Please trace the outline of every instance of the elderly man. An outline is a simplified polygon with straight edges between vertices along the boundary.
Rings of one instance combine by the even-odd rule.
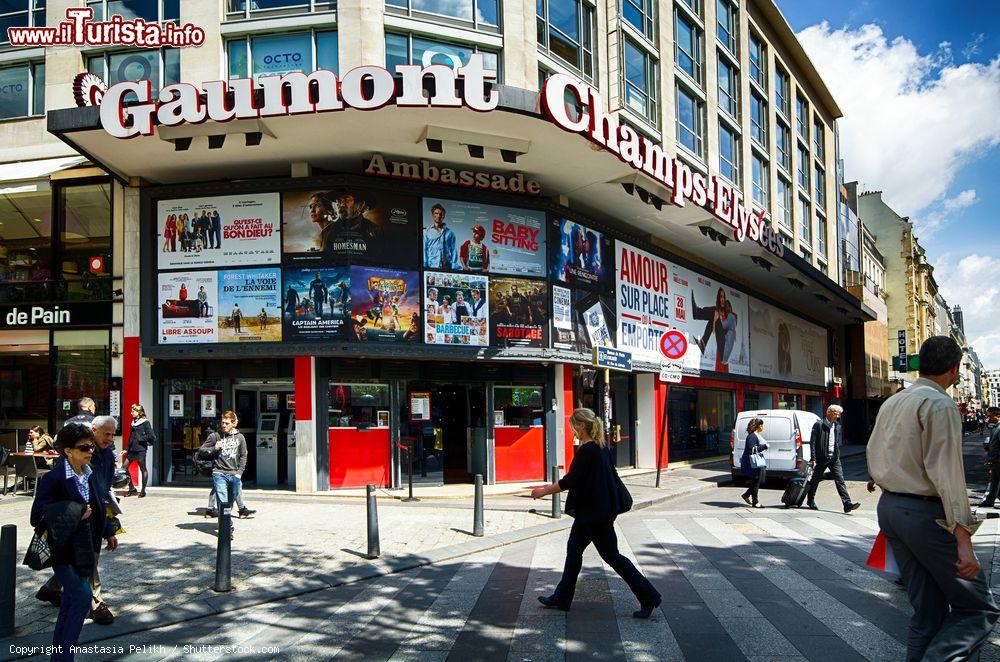
[[[74,416],[68,419],[65,423],[84,423],[91,424],[94,419],[96,411],[96,405],[94,400],[89,397],[81,397],[78,402],[78,413]]]
[[[978,652],[1000,615],[974,552],[971,537],[979,525],[970,508],[963,464],[961,414],[945,389],[957,382],[963,350],[951,337],[936,336],[924,341],[919,353],[920,376],[913,385],[889,398],[880,408],[866,452],[871,478],[884,490],[877,507],[879,526],[890,544],[914,611],[909,628],[907,660],[978,660]]]
[[[97,445],[90,464],[105,502],[113,497],[111,491],[116,464],[114,448],[114,437],[118,422],[112,416],[97,416],[91,423]],[[101,599],[101,585],[98,567],[101,553],[98,550],[90,579],[93,597],[90,617],[94,623],[105,625],[113,623],[114,616],[107,604]],[[58,607],[61,603],[61,584],[54,574],[36,593],[36,598]],[[109,542],[109,549],[114,549]]]
[[[818,486],[824,475],[825,470],[829,468],[835,482],[838,493],[842,501],[845,514],[849,513],[859,507],[860,503],[852,502],[845,483],[840,457],[840,452],[843,436],[843,429],[839,421],[843,408],[838,405],[831,405],[826,409],[826,417],[813,425],[810,441],[811,449],[811,462],[813,473],[808,492],[807,507],[813,510],[819,510],[814,500]]]

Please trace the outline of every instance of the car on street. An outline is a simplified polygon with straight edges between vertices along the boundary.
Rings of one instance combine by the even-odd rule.
[[[758,435],[770,446],[764,453],[767,465],[767,477],[793,478],[806,475],[811,449],[809,443],[813,426],[821,418],[810,411],[767,409],[738,412],[730,440],[731,452],[730,456],[731,472],[734,482],[742,483],[745,478],[740,469],[740,461],[745,445],[747,434],[746,428],[751,419],[760,417],[764,422],[764,430]]]

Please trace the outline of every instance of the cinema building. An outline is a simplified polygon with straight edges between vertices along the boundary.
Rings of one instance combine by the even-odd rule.
[[[189,457],[229,408],[252,445],[246,483],[309,492],[365,485],[400,486],[411,472],[418,484],[468,482],[479,472],[491,483],[541,480],[553,465],[567,466],[575,442],[565,421],[576,406],[600,411],[611,429],[618,466],[643,468],[727,452],[735,413],[744,408],[823,409],[850,380],[850,329],[874,318],[872,311],[843,289],[836,226],[836,103],[774,4],[768,1],[622,1],[617,14],[586,0],[308,3],[273,0],[228,4],[185,0],[147,18],[192,22],[208,35],[201,47],[140,51],[44,49],[46,120],[47,131],[107,177],[122,274],[121,400],[146,404],[161,441],[148,458],[157,484],[197,484]]]

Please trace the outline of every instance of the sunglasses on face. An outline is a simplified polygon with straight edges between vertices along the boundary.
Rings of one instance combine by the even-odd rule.
[[[84,444],[86,445],[74,446],[75,450],[86,453],[93,452],[96,448],[94,444]]]

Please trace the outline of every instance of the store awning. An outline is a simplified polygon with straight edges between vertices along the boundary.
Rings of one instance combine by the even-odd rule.
[[[88,161],[82,156],[67,157],[15,162],[0,164],[0,194],[9,194],[44,190],[48,185],[48,178],[54,173],[77,166]]]

